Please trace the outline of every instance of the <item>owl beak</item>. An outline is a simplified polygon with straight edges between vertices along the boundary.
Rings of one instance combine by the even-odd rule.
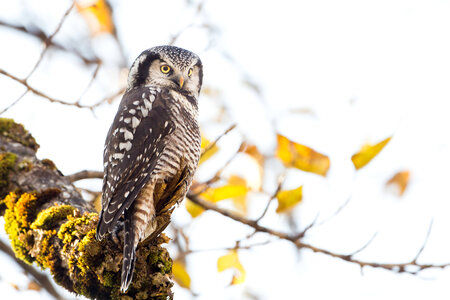
[[[180,88],[183,88],[184,83],[184,79],[181,75],[179,78],[179,84]]]

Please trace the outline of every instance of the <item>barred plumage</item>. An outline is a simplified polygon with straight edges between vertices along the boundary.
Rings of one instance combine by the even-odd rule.
[[[128,79],[128,88],[121,102],[116,116],[107,136],[104,154],[104,174],[102,204],[102,208],[97,229],[97,236],[99,240],[114,229],[119,219],[124,218],[124,241],[121,289],[124,293],[130,285],[134,268],[135,252],[138,243],[148,238],[154,238],[166,227],[170,219],[161,224],[156,221],[158,216],[171,211],[174,204],[183,200],[190,185],[199,160],[201,139],[197,122],[197,99],[202,83],[202,65],[198,56],[186,50],[170,46],[153,47],[143,52],[132,65]]]

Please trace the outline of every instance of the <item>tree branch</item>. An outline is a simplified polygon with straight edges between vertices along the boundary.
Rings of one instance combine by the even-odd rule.
[[[335,253],[331,251],[317,247],[307,243],[302,242],[298,234],[292,235],[271,229],[267,227],[259,225],[257,221],[250,220],[229,210],[223,208],[219,208],[216,204],[202,199],[197,195],[188,193],[188,198],[196,204],[207,210],[212,210],[243,224],[244,224],[253,228],[258,232],[263,232],[277,237],[281,239],[286,240],[294,244],[299,249],[309,249],[317,253],[321,253],[336,258],[352,263],[357,264],[362,268],[365,267],[369,267],[380,268],[396,272],[403,273],[416,274],[424,269],[437,268],[445,268],[450,266],[450,263],[440,264],[420,264],[416,262],[416,258],[406,263],[394,263],[390,264],[386,263],[381,263],[359,260],[353,257],[354,255],[362,250],[355,251],[353,254],[348,255]],[[414,268],[414,270],[410,270],[410,268]],[[363,248],[364,248],[368,245],[366,244]],[[422,247],[420,251],[421,252],[423,247]]]
[[[83,105],[79,104],[78,102],[72,103],[57,99],[49,96],[33,87],[28,84],[27,80],[19,78],[2,69],[0,69],[0,73],[21,84],[28,90],[26,91],[30,91],[36,95],[46,99],[51,102],[53,103],[57,103],[65,105],[73,106],[81,108],[91,108],[91,106]]]
[[[98,220],[98,215],[90,204],[84,201],[69,179],[63,176],[51,161],[37,159],[35,155],[38,146],[33,138],[23,127],[9,119],[0,119],[0,200],[0,215],[4,215],[6,231],[10,239],[16,257],[30,264],[34,263],[42,268],[49,268],[55,282],[70,291],[94,299],[116,299],[120,297],[120,270],[122,258],[122,246],[107,238],[100,242],[95,239],[96,227]],[[173,284],[170,279],[172,261],[167,251],[161,245],[168,242],[168,238],[162,235],[149,244],[142,243],[137,250],[137,258],[134,278],[126,296],[136,299],[163,298],[172,297],[171,288]]]
[[[84,179],[90,179],[97,178],[102,179],[103,177],[103,172],[101,171],[96,171],[84,170],[73,174],[65,176],[70,182],[73,182]]]
[[[2,241],[0,239],[0,250],[15,260],[18,265],[27,273],[32,276],[37,283],[56,299],[61,300],[64,298],[57,292],[47,276],[37,271],[30,265],[15,257],[15,255],[11,248]]]

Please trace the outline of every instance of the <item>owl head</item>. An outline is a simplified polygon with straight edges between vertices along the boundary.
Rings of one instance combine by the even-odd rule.
[[[136,87],[150,85],[168,88],[197,97],[201,90],[203,73],[201,60],[197,55],[187,50],[173,46],[157,46],[144,51],[140,54],[134,62],[130,70],[128,77],[128,84],[127,91]]]

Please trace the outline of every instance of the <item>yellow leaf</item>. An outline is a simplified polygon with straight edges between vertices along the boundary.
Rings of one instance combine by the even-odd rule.
[[[185,206],[187,210],[192,217],[193,218],[195,218],[202,214],[204,211],[204,209],[198,205],[186,198],[185,202]]]
[[[245,194],[239,195],[232,198],[233,204],[237,210],[241,212],[245,215],[247,212],[247,199],[246,195],[249,190],[246,180],[238,176],[235,175],[231,175],[228,181],[228,184],[232,186],[240,186],[245,187],[246,191]]]
[[[278,202],[278,206],[276,210],[277,213],[282,213],[290,211],[293,208],[299,203],[301,202],[302,198],[302,190],[303,186],[298,187],[298,188],[290,190],[285,190],[281,191],[276,195]]]
[[[285,166],[290,167],[294,167],[307,172],[310,172],[324,176],[326,176],[330,166],[330,162],[329,157],[325,155],[318,152],[313,149],[308,147],[291,141],[285,137],[279,134],[277,135],[278,143],[278,147],[276,152],[276,156],[283,162]]]
[[[200,196],[206,200],[213,202],[217,202],[222,200],[229,199],[241,196],[245,196],[249,190],[244,179],[236,176],[235,175],[235,179],[231,175],[230,180],[227,185],[215,188],[209,188],[204,192]],[[243,180],[239,182],[239,180]]]
[[[409,183],[410,177],[410,171],[406,170],[402,171],[399,171],[386,183],[386,187],[392,186],[397,188],[398,195],[401,196],[403,195]]]
[[[176,282],[182,287],[189,289],[191,284],[191,279],[189,275],[186,270],[184,263],[178,260],[173,261],[172,269],[172,273]]]
[[[103,33],[114,33],[114,24],[112,19],[111,10],[109,6],[105,0],[97,0],[93,1],[83,1],[84,3],[80,4],[81,1],[77,1],[76,4],[77,9],[84,18],[88,25],[91,31],[92,35],[97,35]]]
[[[209,146],[211,142],[205,137],[204,137],[202,133],[201,140],[201,156],[199,161],[199,165],[201,164],[213,156],[218,150],[218,148],[216,144],[215,145],[211,147]]]
[[[254,186],[255,190],[262,190],[262,186],[264,171],[264,166],[265,158],[263,154],[261,154],[261,153],[255,145],[248,144],[244,142],[241,146],[239,150],[241,152],[247,155],[248,155],[257,166],[259,174],[259,176],[258,180],[254,180],[255,184]]]
[[[233,269],[236,271],[232,278],[231,285],[240,284],[244,282],[246,276],[246,272],[239,260],[239,258],[236,250],[232,250],[227,254],[223,256],[219,257],[218,261],[217,262],[217,266],[218,272],[221,272],[228,269]]]
[[[265,160],[264,155],[262,155],[256,146],[251,144],[243,143],[240,148],[239,151],[248,155],[254,159],[258,164],[262,166]]]
[[[370,144],[367,144],[362,147],[360,151],[352,156],[352,161],[357,171],[363,167],[369,163],[375,156],[379,154],[382,149],[388,144],[392,137],[389,137],[384,140],[374,145]]]

